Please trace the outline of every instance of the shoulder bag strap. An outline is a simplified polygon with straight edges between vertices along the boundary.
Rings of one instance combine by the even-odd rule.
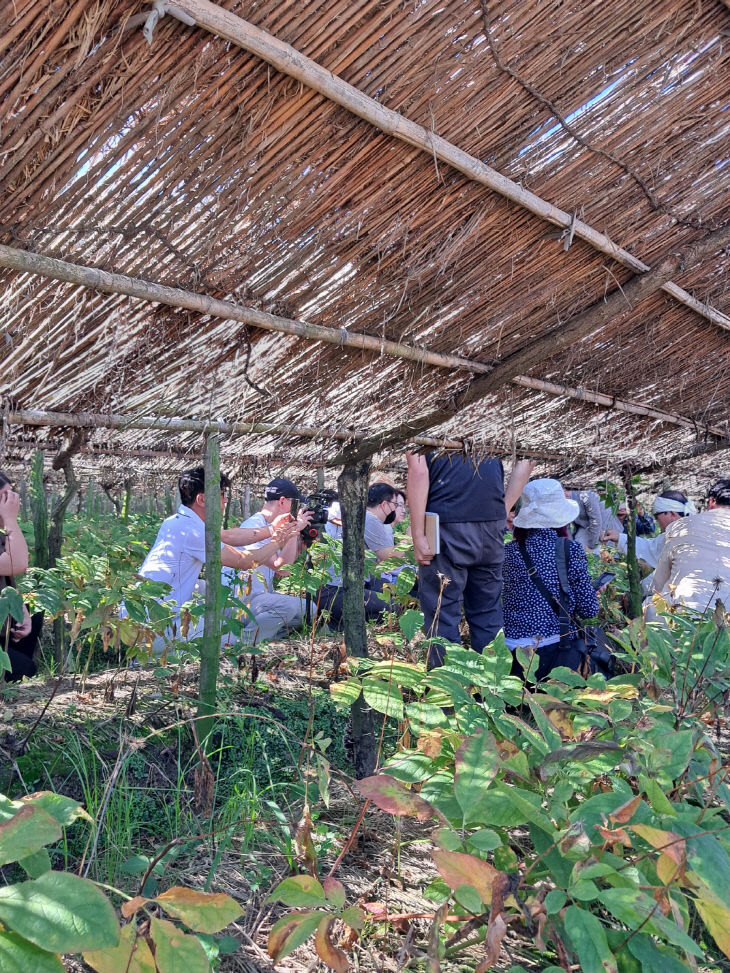
[[[572,619],[563,598],[558,599],[545,585],[537,570],[524,542],[520,541],[518,545],[526,567],[528,575],[532,583],[546,601],[553,609],[559,621],[561,639],[570,635]]]

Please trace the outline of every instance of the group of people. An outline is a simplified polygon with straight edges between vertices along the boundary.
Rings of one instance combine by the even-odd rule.
[[[501,460],[408,452],[406,491],[381,481],[369,486],[363,541],[374,565],[365,581],[363,597],[366,618],[373,619],[387,610],[382,587],[397,575],[399,568],[383,571],[379,565],[394,558],[405,563],[408,556],[395,542],[393,526],[404,519],[408,499],[413,556],[419,570],[414,592],[419,599],[429,640],[428,667],[443,665],[444,641],[459,643],[462,617],[467,621],[472,649],[481,652],[502,629],[510,649],[536,649],[543,674],[565,661],[566,617],[577,630],[598,612],[597,592],[588,570],[587,553],[607,543],[623,554],[627,549],[626,507],[613,514],[593,491],[562,486],[556,479],[530,479],[535,463],[518,461],[505,487]],[[308,607],[303,597],[278,591],[274,584],[303,552],[312,515],[294,481],[279,477],[266,485],[261,509],[234,528],[221,530],[222,580],[248,609],[241,642],[254,643],[282,637],[303,623],[308,611],[323,613],[333,627],[342,623],[342,575],[333,568]],[[652,517],[640,509],[636,515],[636,554],[652,573],[644,582],[647,602],[655,592],[671,603],[702,612],[720,602],[730,606],[730,479],[719,479],[709,490],[706,510],[699,514],[684,492],[666,489],[654,499]],[[157,654],[184,636],[179,609],[205,589],[199,575],[205,562],[205,483],[203,467],[195,467],[179,476],[180,507],[163,522],[138,576],[168,584],[172,616],[168,628],[153,643]],[[28,549],[18,525],[19,497],[0,473],[0,591],[28,567]],[[8,679],[35,673],[33,654],[42,620],[30,618],[26,607],[22,619],[5,624],[0,641],[12,664]],[[341,514],[335,500],[323,529],[335,540],[342,535]],[[438,548],[433,551],[426,528],[426,513],[438,518]],[[224,509],[231,481],[220,476],[220,504]],[[187,640],[201,634],[202,620],[186,629]],[[505,544],[505,527],[513,530],[513,539]]]

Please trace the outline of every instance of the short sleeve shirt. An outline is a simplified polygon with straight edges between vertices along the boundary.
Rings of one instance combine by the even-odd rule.
[[[163,521],[155,541],[138,572],[144,578],[169,584],[171,588],[169,598],[180,605],[190,600],[202,566],[205,562],[205,523],[192,509],[181,505],[175,514]]]
[[[392,547],[394,543],[392,528],[388,525],[383,524],[376,516],[366,510],[365,519],[364,534],[365,548],[373,552],[376,552],[384,548]]]

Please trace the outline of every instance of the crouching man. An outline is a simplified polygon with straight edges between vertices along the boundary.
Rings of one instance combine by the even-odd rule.
[[[291,521],[292,503],[304,500],[295,484],[286,478],[275,478],[265,488],[263,508],[242,523],[240,530],[266,532],[264,539],[247,544],[245,550],[257,559],[257,567],[246,572],[242,580],[243,596],[255,618],[255,623],[249,639],[254,644],[283,637],[303,623],[306,609],[305,600],[299,596],[279,593],[274,588],[274,578],[287,575],[285,567],[294,562],[304,548],[300,531],[311,522],[312,513],[306,510],[299,511],[295,529],[283,547],[268,554],[264,553],[268,536],[275,533],[275,525],[282,520]],[[224,573],[224,583],[230,585],[236,580],[230,570]]]
[[[168,584],[171,590],[162,600],[171,604],[173,613],[171,621],[163,636],[158,636],[153,643],[153,652],[158,656],[173,641],[182,639],[179,608],[185,603],[190,601],[196,588],[200,591],[199,575],[206,559],[205,546],[205,484],[204,467],[200,466],[181,473],[178,482],[181,504],[176,512],[162,523],[155,541],[138,572],[139,577]],[[253,528],[225,530],[221,532],[221,561],[224,566],[240,570],[250,569],[262,560],[277,555],[298,531],[298,526],[287,517],[275,525],[257,526]],[[220,503],[223,511],[230,482],[226,475],[220,475]],[[202,618],[189,627],[185,640],[202,636],[203,622]],[[248,550],[240,551],[236,547],[259,542],[263,545],[253,553]],[[123,604],[119,615],[124,617],[127,613]]]

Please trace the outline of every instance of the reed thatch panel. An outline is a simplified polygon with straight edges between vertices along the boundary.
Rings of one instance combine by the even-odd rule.
[[[566,234],[412,146],[399,142],[231,44],[164,16],[149,47],[141,34],[146,7],[130,0],[92,5],[28,1],[0,11],[4,56],[0,77],[2,152],[0,218],[3,242],[327,325],[497,364],[525,346],[548,338],[539,377],[637,400],[704,425],[728,422],[728,333],[664,294],[649,299],[555,355],[548,337],[629,279],[632,272],[576,238],[566,252]],[[650,265],[730,220],[729,168],[720,151],[728,136],[726,12],[719,4],[617,2],[608,18],[600,5],[526,2],[292,3],[224,4],[337,74],[364,93],[445,138],[605,233]],[[0,270],[6,347],[3,391],[16,404],[38,408],[247,419],[377,430],[425,411],[428,403],[458,395],[470,377],[249,329],[236,323]],[[445,428],[489,446],[521,445],[587,456],[641,457],[648,448],[671,455],[693,435],[510,385]],[[727,261],[721,253],[677,282],[720,311],[729,312]],[[142,444],[126,435],[128,448],[156,450],[166,437],[147,436]],[[246,449],[263,456],[282,444],[266,438]],[[294,442],[296,456],[312,450]]]

